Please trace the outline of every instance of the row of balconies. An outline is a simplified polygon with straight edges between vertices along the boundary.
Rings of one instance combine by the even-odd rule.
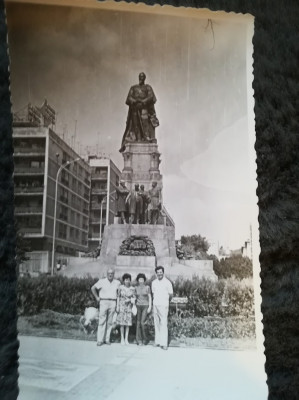
[[[23,193],[38,193],[43,194],[43,192],[44,188],[42,184],[41,186],[15,186],[14,191],[16,194]]]
[[[99,202],[92,201],[91,204],[91,209],[94,210],[100,210],[101,208],[101,203]],[[106,202],[103,202],[102,205],[102,210],[106,210]]]
[[[29,146],[25,147],[15,146],[14,149],[14,156],[15,156],[20,153],[23,155],[32,155],[30,154],[39,155],[44,155],[45,153],[45,147],[41,146],[31,147]]]
[[[23,234],[27,233],[30,234],[41,234],[41,230],[42,230],[41,226],[39,227],[22,227],[18,230]]]
[[[14,173],[15,175],[18,174],[26,175],[37,174],[43,174],[44,172],[44,167],[35,167],[21,166],[15,165],[14,169]]]
[[[43,207],[41,206],[16,206],[15,209],[15,214],[42,214],[43,210]]]
[[[107,187],[103,188],[97,188],[93,187],[91,191],[93,195],[94,194],[105,195],[107,192]]]

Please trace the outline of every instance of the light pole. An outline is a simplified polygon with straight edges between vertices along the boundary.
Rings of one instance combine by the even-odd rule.
[[[103,204],[106,199],[107,204],[108,202],[108,198],[109,198],[117,191],[112,191],[108,196],[108,191],[101,201],[100,212],[100,229],[99,242],[99,246],[101,245],[102,237],[102,220]],[[107,220],[107,213],[106,215],[106,222]],[[106,209],[106,214],[107,212],[107,207]]]
[[[56,178],[55,193],[54,213],[53,233],[52,244],[52,253],[51,272],[52,277],[54,274],[55,253],[55,247],[56,233],[56,229],[57,209],[57,203],[58,183],[58,179],[61,172],[64,169],[68,166],[82,159],[79,157],[71,161],[68,161],[60,166],[57,172]]]
[[[101,245],[102,239],[102,218],[103,204],[107,197],[106,196],[101,200],[100,213],[100,227],[99,242],[99,246]]]

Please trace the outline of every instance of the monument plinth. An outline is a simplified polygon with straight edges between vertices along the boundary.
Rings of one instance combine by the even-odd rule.
[[[153,259],[155,259],[157,263],[162,262],[170,265],[177,261],[175,245],[175,231],[174,227],[161,225],[140,224],[115,224],[111,225],[105,226],[101,250],[100,263],[102,265],[126,266],[129,268],[130,262],[133,267],[139,266],[148,267],[153,271]],[[142,236],[150,238],[153,244],[155,252],[155,257],[149,256],[143,256],[145,261],[139,261],[142,256],[128,255],[121,255],[120,252],[123,241],[133,236],[137,237]]]
[[[158,145],[155,143],[134,143],[126,144],[126,148],[123,153],[124,163],[124,167],[121,176],[129,190],[133,189],[135,184],[144,185],[145,190],[149,190],[153,181],[156,181],[160,190],[163,187],[162,178],[159,167],[161,161],[160,158],[161,155],[158,150]]]

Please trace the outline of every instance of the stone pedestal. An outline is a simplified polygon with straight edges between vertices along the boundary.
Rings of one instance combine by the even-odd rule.
[[[151,268],[152,270],[156,267],[155,266],[156,261],[154,256],[126,256],[120,255],[122,256],[117,256],[116,261],[116,266],[130,267],[145,268]]]
[[[144,142],[136,143],[126,144],[126,148],[123,153],[124,162],[124,166],[121,177],[126,182],[126,186],[131,190],[134,186],[137,183],[144,186],[146,191],[151,188],[151,184],[154,180],[158,183],[158,187],[162,189],[162,176],[159,169],[160,159],[160,154],[158,150],[158,145],[155,143],[150,143]]]
[[[99,260],[101,265],[107,265],[114,266],[122,264],[123,265],[138,267],[136,263],[141,262],[146,263],[146,266],[154,269],[153,260],[164,265],[166,264],[170,266],[173,262],[177,262],[175,243],[175,232],[174,227],[161,225],[128,225],[115,224],[111,225],[105,226],[101,250],[101,255]],[[155,258],[144,256],[139,257],[133,256],[119,256],[119,250],[122,243],[126,239],[135,235],[136,236],[147,236],[152,240],[155,250],[156,257]],[[144,261],[140,261],[143,257]]]

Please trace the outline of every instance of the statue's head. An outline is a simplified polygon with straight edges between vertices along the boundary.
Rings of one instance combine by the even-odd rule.
[[[141,185],[140,188],[143,192],[144,190],[144,185]]]
[[[139,184],[135,184],[135,191],[139,191]]]
[[[152,182],[152,186],[154,189],[157,185],[157,182],[155,181]]]
[[[139,75],[139,81],[140,83],[144,83],[146,78],[146,76],[144,72],[141,72]]]
[[[119,182],[121,186],[125,186],[125,181],[124,180],[120,180]]]

